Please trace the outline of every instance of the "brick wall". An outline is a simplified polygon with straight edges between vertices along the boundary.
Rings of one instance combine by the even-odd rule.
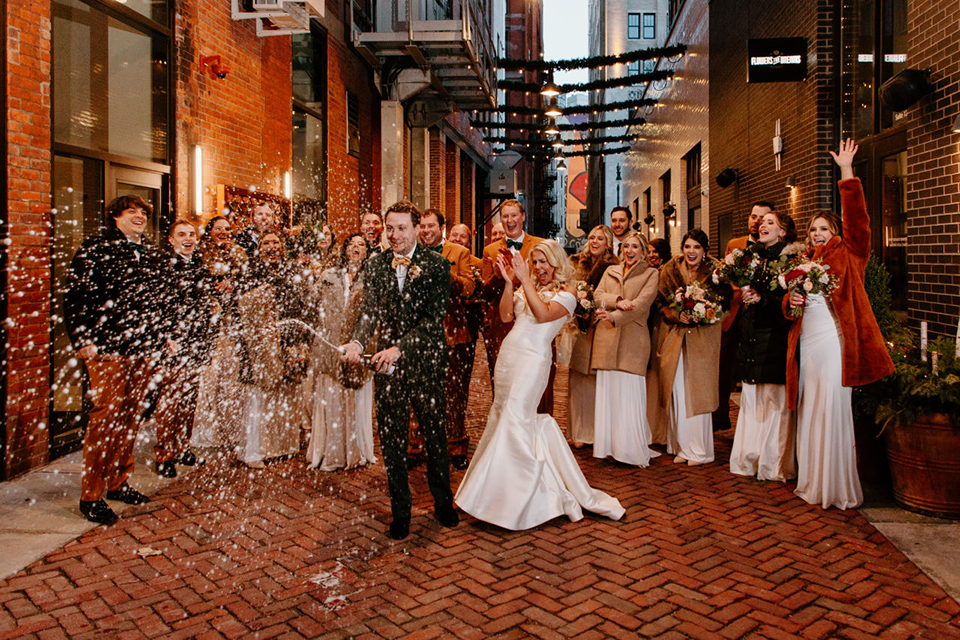
[[[460,185],[461,181],[460,168],[460,150],[452,140],[448,139],[446,144],[444,157],[446,181],[444,193],[444,211],[446,219],[456,223],[461,220],[460,204]]]
[[[449,219],[450,214],[446,207],[445,191],[447,187],[447,181],[445,156],[447,143],[445,135],[435,129],[431,129],[429,147],[429,164],[430,202],[432,207],[441,209],[445,217]]]
[[[191,208],[192,174],[190,165],[193,147],[198,144],[203,148],[205,193],[204,216],[214,215],[215,198],[213,188],[217,184],[255,187],[259,190],[277,194],[282,193],[282,175],[291,168],[291,42],[288,36],[259,38],[253,21],[233,21],[230,14],[230,3],[219,0],[181,0],[178,8],[175,35],[178,47],[177,71],[175,80],[178,99],[176,128],[177,156],[176,200],[178,212],[187,212]],[[200,65],[201,57],[219,55],[231,72],[226,79],[217,79],[204,72]]]
[[[5,20],[7,42],[7,89],[6,102],[8,234],[7,310],[8,350],[5,366],[7,379],[5,472],[9,477],[44,463],[48,455],[50,308],[50,280],[51,108],[50,95],[51,21],[48,3],[7,2]]]
[[[327,147],[328,219],[341,234],[358,229],[360,216],[367,210],[382,210],[380,187],[380,101],[370,68],[342,39],[347,30],[343,27],[343,3],[327,3],[328,46],[327,89]],[[360,155],[350,155],[347,151],[347,123],[346,94],[348,90],[357,96],[360,128]]]
[[[826,0],[796,0],[774,3],[752,0],[747,3],[712,3],[710,7],[710,135],[712,140],[708,181],[711,211],[711,238],[717,239],[717,217],[727,213],[734,214],[734,236],[746,234],[746,216],[753,202],[768,199],[790,214],[801,228],[817,209],[833,209],[834,169],[828,153],[837,143],[837,117],[834,100],[834,3]],[[747,84],[747,42],[749,38],[806,37],[808,42],[808,76],[804,82]],[[772,141],[777,119],[780,119],[783,148],[781,171],[775,169]],[[725,168],[737,169],[740,177],[738,184],[722,189],[715,183],[714,177]],[[792,190],[786,186],[792,175],[797,186]]]
[[[926,320],[932,333],[956,336],[960,302],[960,170],[960,134],[952,133],[952,126],[960,111],[960,52],[955,27],[960,21],[960,4],[951,0],[920,0],[909,3],[909,67],[919,69],[931,69],[935,92],[909,111],[907,196],[908,218],[908,295],[911,319],[916,324]]]

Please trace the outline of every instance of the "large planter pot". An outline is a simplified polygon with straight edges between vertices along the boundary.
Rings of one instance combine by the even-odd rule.
[[[888,426],[884,432],[895,501],[906,509],[927,515],[960,520],[960,430],[944,415],[923,416],[912,424],[903,426]]]

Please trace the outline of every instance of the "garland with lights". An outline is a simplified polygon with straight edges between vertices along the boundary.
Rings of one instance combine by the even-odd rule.
[[[576,139],[561,139],[563,146],[578,145],[600,144],[610,142],[626,142],[639,138],[641,134],[628,134],[628,135],[604,137],[600,137]],[[483,139],[490,143],[507,143],[532,146],[538,146],[551,145],[553,141],[538,139],[526,140],[504,136],[488,136]]]
[[[630,86],[646,83],[670,79],[675,75],[673,70],[659,70],[651,72],[580,83],[563,84],[558,86],[559,93],[564,93]],[[542,85],[537,83],[509,80],[499,80],[498,88],[511,91],[540,92]]]
[[[666,47],[643,49],[615,55],[605,55],[574,59],[549,61],[521,59],[502,59],[498,61],[498,66],[504,70],[533,71],[569,70],[584,68],[596,68],[618,64],[624,64],[658,58],[670,58],[685,54],[688,48],[686,44],[677,44]]]
[[[563,107],[562,111],[565,116],[624,110],[659,105],[659,100],[648,98],[643,99],[592,105],[579,105]],[[494,109],[483,109],[477,111],[502,113],[516,115],[543,115],[543,107],[509,106],[502,106]]]
[[[628,146],[621,146],[612,148],[596,150],[597,149],[564,152],[560,155],[565,158],[570,157],[583,157],[587,156],[592,157],[596,156],[618,154],[630,152],[632,148]],[[548,157],[558,157],[554,154],[542,150],[522,149],[514,149],[518,153],[525,156]]]
[[[560,131],[577,131],[621,127],[640,126],[646,124],[646,119],[642,118],[625,119],[595,122],[587,122],[572,124],[558,124],[554,126]],[[473,127],[492,129],[523,130],[542,130],[550,126],[536,123],[502,123],[472,120],[470,123]]]

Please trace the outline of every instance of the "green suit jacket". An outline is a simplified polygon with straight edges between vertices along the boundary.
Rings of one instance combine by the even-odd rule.
[[[443,323],[448,309],[451,285],[450,264],[441,255],[418,244],[412,257],[402,293],[398,286],[395,269],[391,265],[394,253],[386,251],[369,259],[364,270],[364,296],[362,310],[354,331],[354,339],[365,345],[377,333],[377,351],[397,346],[403,354],[398,364],[406,380],[442,380],[447,361],[447,349]]]

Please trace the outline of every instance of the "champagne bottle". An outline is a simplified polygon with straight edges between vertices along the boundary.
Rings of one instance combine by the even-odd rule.
[[[363,365],[377,373],[381,373],[388,376],[393,375],[396,370],[396,365],[392,364],[384,371],[380,372],[377,371],[377,366],[372,362],[373,354],[361,354],[361,361]]]

